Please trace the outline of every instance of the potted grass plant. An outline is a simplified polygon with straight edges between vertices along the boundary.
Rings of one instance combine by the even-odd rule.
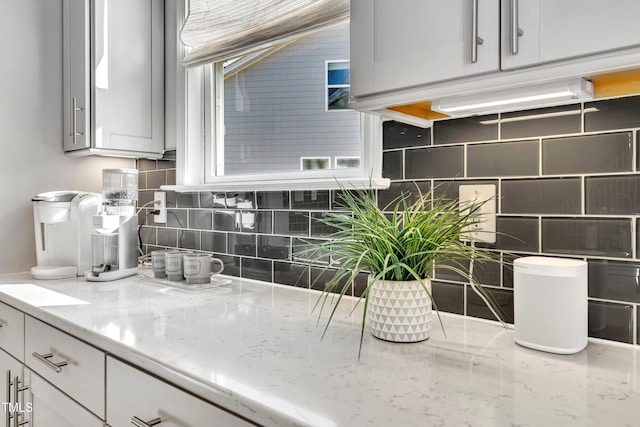
[[[426,340],[430,335],[432,311],[436,311],[440,325],[444,328],[431,289],[432,272],[436,269],[449,269],[466,278],[495,315],[502,321],[498,308],[483,288],[477,285],[473,277],[473,266],[487,262],[497,262],[496,252],[475,245],[471,236],[471,224],[477,221],[479,206],[489,201],[476,201],[468,206],[460,206],[458,201],[435,195],[434,189],[420,194],[411,201],[407,195],[403,195],[386,206],[379,207],[373,190],[349,191],[342,190],[338,201],[344,211],[332,212],[317,220],[335,230],[327,241],[316,244],[310,249],[313,259],[326,259],[328,254],[332,262],[326,267],[333,272],[318,303],[321,312],[326,306],[330,307],[326,331],[341,301],[358,274],[368,272],[367,284],[360,298],[364,303],[360,342],[361,351],[367,319],[373,336],[385,340],[399,342],[414,342]]]

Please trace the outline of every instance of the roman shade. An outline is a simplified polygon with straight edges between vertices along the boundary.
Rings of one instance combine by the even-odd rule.
[[[194,66],[231,58],[255,50],[267,48],[349,19],[349,0],[189,0],[187,14],[181,33],[182,43],[190,48],[183,62],[187,66]]]

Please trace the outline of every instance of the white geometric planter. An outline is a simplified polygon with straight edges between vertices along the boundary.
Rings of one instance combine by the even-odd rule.
[[[432,324],[432,302],[419,281],[400,281],[378,280],[370,288],[368,296],[368,316],[371,333],[376,337],[383,340],[395,342],[416,342],[428,339]],[[424,284],[431,293],[431,279],[423,279]]]

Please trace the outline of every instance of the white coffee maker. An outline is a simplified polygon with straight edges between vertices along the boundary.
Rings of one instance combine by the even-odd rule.
[[[92,219],[99,211],[101,198],[99,194],[75,191],[53,191],[39,194],[32,198],[33,207],[37,266],[30,269],[34,279],[55,279],[82,276],[86,271],[91,269],[91,241]]]

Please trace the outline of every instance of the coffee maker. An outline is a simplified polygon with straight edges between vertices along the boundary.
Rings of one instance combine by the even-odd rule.
[[[100,194],[75,191],[55,191],[38,194],[32,198],[34,218],[34,224],[37,266],[30,268],[34,279],[56,279],[82,276],[91,266],[91,241],[92,217],[98,213],[100,202]]]
[[[84,274],[88,281],[112,281],[136,274],[138,270],[138,243],[136,205],[138,194],[138,171],[134,169],[103,169],[103,179],[102,208],[99,214],[93,217],[93,231],[91,236],[92,252],[92,268]]]

